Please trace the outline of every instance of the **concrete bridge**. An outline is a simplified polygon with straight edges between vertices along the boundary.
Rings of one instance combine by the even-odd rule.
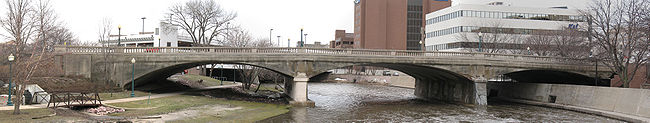
[[[498,54],[457,52],[433,52],[390,50],[329,49],[325,48],[236,48],[214,47],[194,47],[190,48],[170,47],[161,48],[119,47],[104,48],[100,47],[88,47],[60,46],[56,48],[57,54],[55,58],[56,62],[61,65],[66,75],[74,75],[86,77],[96,82],[104,82],[108,80],[113,84],[127,88],[131,81],[132,71],[131,59],[135,57],[135,83],[139,85],[157,81],[190,68],[202,65],[218,63],[231,64],[245,64],[265,68],[282,74],[292,79],[285,85],[288,94],[295,104],[308,103],[307,84],[312,77],[330,70],[354,65],[361,66],[377,66],[397,70],[412,76],[416,79],[415,95],[421,98],[481,105],[487,105],[487,95],[486,84],[488,80],[497,79],[504,75],[519,82],[541,82],[552,83],[593,84],[595,75],[600,78],[612,75],[606,67],[597,68],[597,72],[592,61],[581,59]],[[110,71],[107,75],[105,71]]]

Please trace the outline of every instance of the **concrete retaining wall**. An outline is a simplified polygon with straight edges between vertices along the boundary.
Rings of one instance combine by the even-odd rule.
[[[586,86],[570,85],[548,84],[526,83],[488,83],[489,95],[493,96],[495,94],[500,97],[529,100],[534,101],[560,104],[576,106],[621,113],[625,114],[650,118],[650,90],[646,89],[615,88],[611,87],[602,87]]]

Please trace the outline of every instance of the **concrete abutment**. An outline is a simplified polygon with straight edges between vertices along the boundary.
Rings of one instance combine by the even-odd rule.
[[[417,97],[427,100],[436,100],[452,102],[458,102],[466,104],[483,105],[487,105],[487,91],[485,82],[467,82],[463,81],[457,82],[433,81],[429,81],[422,79],[416,79],[415,94]]]
[[[298,75],[297,76],[293,78],[293,80],[288,82],[286,87],[285,85],[285,88],[290,91],[286,91],[287,93],[291,98],[290,104],[294,106],[310,107],[314,107],[316,103],[308,99],[308,84],[309,78],[303,73],[298,73]]]

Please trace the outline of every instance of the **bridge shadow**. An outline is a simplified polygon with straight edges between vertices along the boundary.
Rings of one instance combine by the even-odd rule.
[[[610,79],[602,79],[595,77],[591,77],[586,75],[575,73],[563,71],[549,70],[523,70],[525,71],[520,71],[508,73],[503,75],[513,80],[512,82],[536,83],[553,84],[563,84],[576,85],[599,86],[610,86]]]

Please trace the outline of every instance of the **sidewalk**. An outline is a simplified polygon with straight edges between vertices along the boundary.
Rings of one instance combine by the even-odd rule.
[[[148,94],[147,96],[143,96],[137,97],[118,99],[101,101],[103,105],[104,104],[115,103],[128,102],[144,100],[150,99],[149,98]],[[207,87],[199,89],[189,90],[190,91],[198,91],[196,90],[202,91],[215,89],[224,88],[229,88],[239,86],[241,86],[241,83],[236,83],[238,84],[229,85],[217,86]],[[151,95],[151,99],[168,97],[173,96],[180,95],[185,93],[187,92],[175,92],[173,93],[155,94]],[[47,104],[39,104],[35,105],[21,105],[20,108],[22,110],[26,109],[30,109],[47,108]],[[8,106],[4,105],[6,106],[0,106],[0,111],[5,110],[14,110],[14,106]]]
[[[567,105],[551,103],[547,103],[532,101],[516,99],[509,99],[500,98],[500,99],[507,101],[532,105],[547,107],[555,108],[574,111],[585,113],[602,116],[621,120],[628,122],[639,123],[650,123],[650,118],[637,116],[626,114],[615,112],[607,111],[596,109]]]

